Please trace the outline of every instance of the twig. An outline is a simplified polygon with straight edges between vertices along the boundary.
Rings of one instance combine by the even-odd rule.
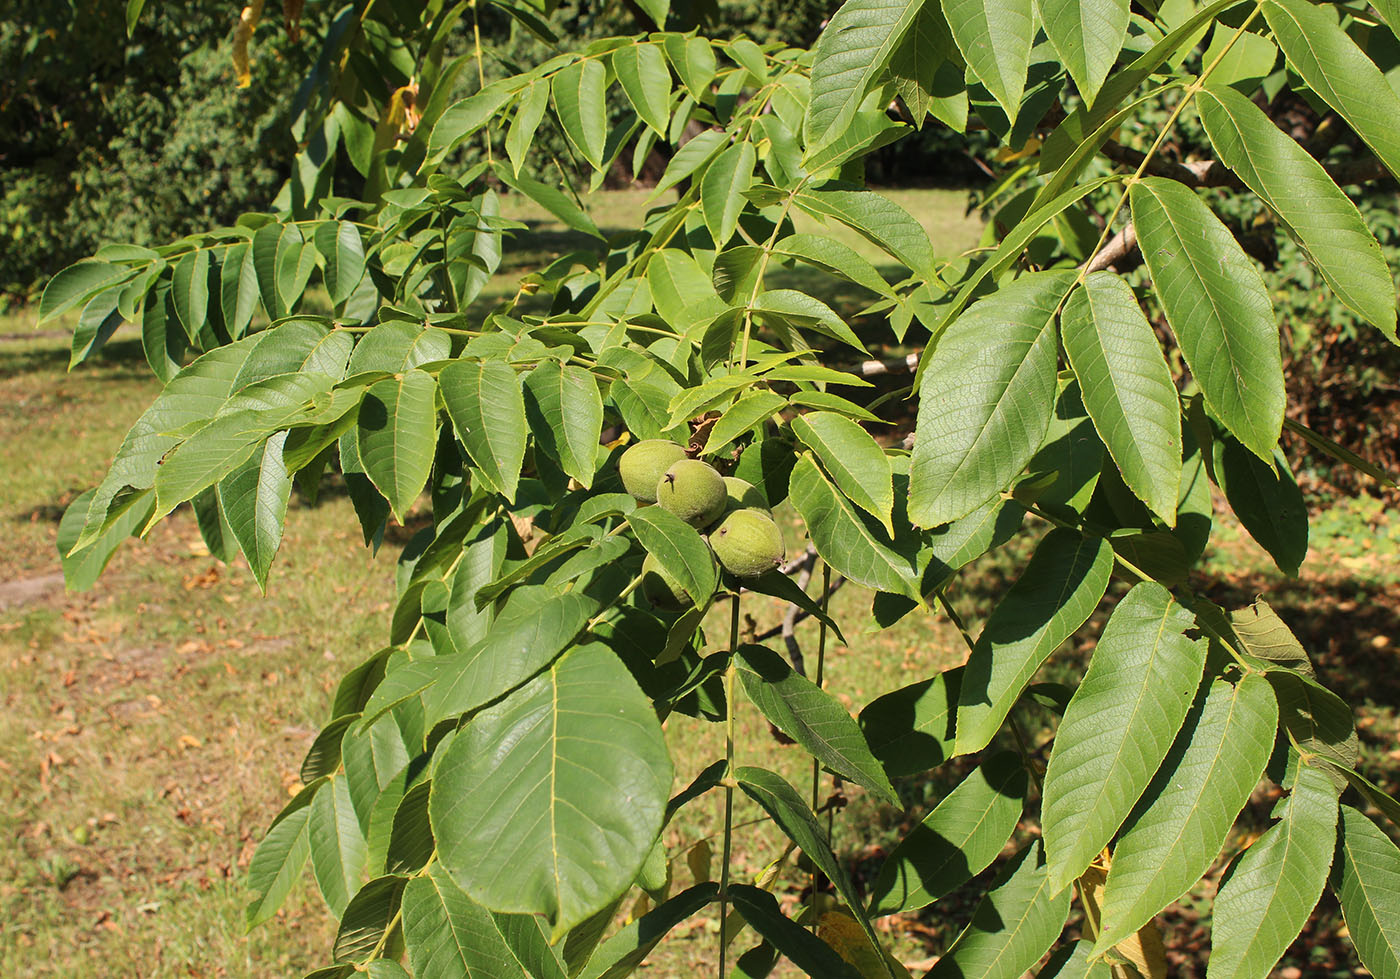
[[[780,625],[773,627],[761,634],[755,636],[753,641],[760,644],[782,634],[784,626]],[[843,577],[836,577],[832,583],[829,594],[833,594],[841,588],[848,580]],[[808,611],[800,611],[793,619],[794,625],[812,616]]]
[[[1134,224],[1129,222],[1107,242],[1103,248],[1091,260],[1086,266],[1085,274],[1111,268],[1134,250],[1137,245],[1137,236]]]

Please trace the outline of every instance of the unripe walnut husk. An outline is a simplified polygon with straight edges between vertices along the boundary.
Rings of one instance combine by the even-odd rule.
[[[709,536],[709,543],[716,557],[725,570],[740,578],[758,577],[778,567],[783,560],[784,548],[781,530],[764,511],[750,508],[737,510],[729,514]]]
[[[667,571],[650,553],[644,561],[641,570],[642,577],[641,586],[643,595],[653,607],[670,611],[679,611],[690,607],[694,604],[693,599],[685,590],[678,580]]]
[[[676,443],[661,439],[639,441],[624,451],[618,463],[619,474],[627,492],[641,503],[657,503],[656,493],[659,480],[672,465],[685,458],[685,449]]]
[[[683,459],[670,467],[661,478],[656,487],[656,502],[699,530],[710,525],[724,512],[727,500],[725,481],[716,469],[699,460]]]
[[[727,496],[725,515],[740,509],[756,509],[772,517],[767,500],[757,488],[747,481],[733,476],[724,476]]]

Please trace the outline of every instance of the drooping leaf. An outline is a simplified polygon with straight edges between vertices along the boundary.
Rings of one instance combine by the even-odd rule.
[[[856,250],[837,239],[822,235],[799,233],[790,235],[778,241],[774,247],[774,254],[792,257],[829,271],[886,297],[894,298],[893,290],[876,268]]]
[[[576,479],[586,488],[591,487],[598,463],[599,444],[603,415],[602,401],[595,378],[588,370],[572,365],[563,365],[551,360],[538,365],[526,378],[526,414],[538,445],[555,457],[565,472]]]
[[[930,272],[934,262],[933,249],[926,231],[908,211],[886,197],[862,187],[831,182],[815,190],[803,188],[793,198],[793,204],[816,217],[836,219],[886,251],[916,273]]]
[[[291,491],[291,479],[281,456],[288,433],[282,432],[274,435],[255,451],[246,463],[223,478],[218,484],[219,500],[238,545],[260,587],[265,591],[268,572],[280,545]]]
[[[517,178],[525,161],[532,142],[548,106],[551,85],[546,80],[538,79],[529,84],[521,98],[507,133],[505,148]]]
[[[257,308],[259,297],[257,275],[251,243],[242,242],[228,248],[220,268],[220,292],[221,310],[226,328],[235,339],[244,335]]]
[[[943,7],[954,38],[970,69],[982,82],[1004,110],[1009,121],[1015,123],[1026,82],[1035,27],[1031,0],[943,0]]]
[[[1296,577],[1308,551],[1309,528],[1306,503],[1281,450],[1275,449],[1268,464],[1262,461],[1233,438],[1226,437],[1213,443],[1215,477],[1234,512],[1249,533],[1270,555],[1284,574]]]
[[[718,885],[712,882],[701,882],[676,895],[639,918],[627,924],[600,944],[577,979],[626,979],[669,931],[714,901],[718,895]]]
[[[833,696],[791,668],[781,656],[763,646],[749,644],[738,648],[739,677],[748,696],[768,721],[804,748],[829,770],[873,792],[890,805],[899,805],[898,797],[871,751],[857,723]]]
[[[1265,19],[1292,66],[1312,90],[1340,114],[1350,127],[1367,143],[1392,174],[1400,175],[1400,132],[1394,122],[1400,115],[1400,94],[1391,87],[1377,65],[1342,28],[1332,7],[1315,5],[1302,0],[1270,0],[1263,7]]]
[[[1279,725],[1300,749],[1347,769],[1356,764],[1360,748],[1351,708],[1342,698],[1310,677],[1285,669],[1276,669],[1268,671],[1266,678],[1273,688],[1279,707]]]
[[[1022,814],[1028,782],[1025,769],[1015,753],[1001,752],[988,759],[939,802],[929,815],[896,845],[883,864],[871,890],[870,914],[879,915],[918,910],[945,896],[990,865],[1007,842]]]
[[[596,170],[603,167],[603,154],[607,133],[605,94],[607,71],[602,61],[595,58],[583,58],[561,70],[554,76],[552,88],[558,118],[569,140]]]
[[[1086,675],[1072,697],[1059,728],[1046,773],[1042,817],[1049,876],[1057,891],[1078,877],[1110,841],[1144,791],[1169,750],[1199,686],[1205,659],[1205,642],[1189,640],[1184,634],[1195,619],[1173,601],[1169,592],[1153,581],[1137,584],[1117,605],[1095,649]]]
[[[680,518],[662,507],[644,507],[628,515],[628,522],[642,545],[677,580],[696,606],[702,608],[709,602],[717,583],[717,572],[713,555],[707,543],[696,530]]]
[[[831,881],[841,899],[850,909],[861,909],[863,905],[849,876],[832,851],[824,832],[808,804],[786,780],[771,771],[755,767],[741,767],[734,771],[734,776],[740,787],[767,812],[780,828]],[[878,947],[879,940],[869,920],[863,914],[858,918],[863,934]]]
[[[364,958],[385,943],[386,932],[402,926],[399,917],[402,895],[408,878],[394,875],[386,875],[372,880],[362,886],[351,899],[341,919],[334,946],[334,954],[337,961],[356,961]]]
[[[1161,910],[1192,887],[1216,857],[1229,830],[1259,778],[1273,746],[1278,707],[1266,679],[1253,673],[1234,685],[1218,680],[1203,688],[1173,746],[1128,821],[1117,842],[1104,894],[1101,927],[1094,954],[1100,954],[1129,937]]]
[[[246,924],[250,928],[271,918],[285,900],[310,856],[307,826],[311,813],[310,806],[305,805],[277,820],[260,843],[249,866],[247,881],[254,898],[245,909]]]
[[[1036,841],[1026,847],[1010,861],[974,913],[971,921],[927,975],[925,979],[949,979],[953,977],[976,976],[982,979],[1018,979],[1049,949],[1063,928],[1069,913],[1069,892],[1054,893],[1041,858],[1040,843]]]
[[[405,944],[415,975],[454,979],[475,979],[488,976],[494,979],[563,979],[567,975],[533,917],[493,913],[470,898],[452,879],[440,863],[435,863],[423,874],[410,879],[402,898]]]
[[[325,281],[332,303],[338,306],[351,296],[363,276],[365,265],[364,247],[359,230],[352,222],[325,222],[317,226],[314,236],[315,246],[325,259]]]
[[[1049,532],[1041,541],[1024,571],[993,611],[976,642],[961,679],[956,726],[956,750],[959,755],[980,750],[988,745],[1040,664],[1087,620],[1106,591],[1113,564],[1113,552],[1107,541],[1059,527]]]
[[[739,215],[746,202],[744,195],[751,185],[757,156],[753,144],[745,140],[737,142],[722,152],[707,168],[700,184],[702,212],[716,248],[723,248],[732,236],[737,225]]]
[[[649,43],[635,43],[615,50],[612,54],[612,64],[624,93],[643,122],[661,137],[665,135],[669,118],[671,79],[662,51],[657,45]]]
[[[748,884],[734,884],[729,893],[736,909],[750,926],[807,975],[833,979],[861,979],[860,974],[828,945],[809,931],[785,916],[773,895],[766,891]]]
[[[1124,0],[1036,0],[1042,23],[1052,45],[1072,77],[1086,104],[1092,105],[1099,90],[1121,51],[1129,27],[1130,4]]]
[[[332,777],[317,793],[310,808],[311,814],[307,829],[314,875],[322,895],[333,915],[338,918],[343,914],[352,895],[359,889],[366,856],[365,839],[350,797],[346,779]]]
[[[542,675],[478,716],[456,736],[437,764],[429,811],[442,865],[466,893],[491,909],[544,915],[556,937],[607,904],[633,881],[656,837],[670,789],[672,767],[653,708],[617,657],[603,646],[580,646],[560,658]],[[598,745],[629,745],[629,751],[600,751]]]
[[[425,486],[431,469],[436,443],[436,379],[425,371],[414,369],[397,376],[378,381],[367,389],[357,419],[359,454],[367,474],[390,504],[397,519],[402,523],[409,509]]]
[[[514,502],[526,448],[528,426],[520,378],[512,367],[499,360],[475,361],[459,360],[445,367],[439,374],[439,387],[450,418],[469,456],[493,487],[510,501]]]
[[[207,319],[209,304],[209,282],[210,252],[205,249],[198,249],[188,253],[177,262],[173,271],[171,294],[176,312],[191,341],[196,341]]]
[[[1300,767],[1289,798],[1281,805],[1281,818],[1242,854],[1227,873],[1213,907],[1208,978],[1218,976],[1265,979],[1303,927],[1318,900],[1331,868],[1337,835],[1338,788],[1322,770],[1306,763]]]
[[[131,273],[126,266],[100,261],[85,260],[66,267],[47,282],[39,303],[39,320],[41,324],[89,299],[99,291],[117,284]]]
[[[966,515],[1006,488],[1031,459],[1048,429],[1055,403],[1057,342],[1054,326],[1056,310],[1074,282],[1073,273],[1045,272],[1026,275],[969,308],[940,337],[924,374],[910,475],[909,516],[916,526],[933,527]]]
[[[847,0],[835,13],[820,34],[815,45],[811,75],[811,94],[803,122],[804,137],[809,157],[841,136],[850,125],[871,87],[884,73],[900,43],[911,27],[925,0]]]
[[[920,599],[919,583],[911,561],[871,518],[863,514],[824,476],[810,456],[803,454],[792,469],[788,489],[792,502],[802,517],[820,554],[838,571],[854,581],[875,589],[905,595],[916,600]]]
[[[1400,974],[1400,849],[1366,816],[1349,806],[1343,806],[1339,838],[1330,884],[1339,898],[1351,941],[1363,965],[1378,979],[1392,979]]]
[[[125,509],[122,515],[103,532],[82,548],[74,549],[83,528],[95,490],[88,490],[73,500],[65,510],[58,527],[56,543],[60,554],[65,586],[69,591],[82,591],[91,587],[97,580],[122,542],[145,526],[154,511],[155,503],[154,495],[147,491],[144,501]]]
[[[880,445],[858,424],[836,413],[817,411],[798,415],[791,422],[794,434],[811,449],[846,497],[878,520],[888,533],[893,536],[891,513],[894,503],[890,463]]]
[[[1175,526],[1181,470],[1181,415],[1176,388],[1155,335],[1127,283],[1111,272],[1094,272],[1086,278],[1082,288],[1071,295],[1062,316],[1062,336],[1066,352],[1079,382],[1083,404],[1130,489],[1170,526]]]
[[[955,667],[931,678],[894,690],[875,699],[861,711],[858,720],[872,752],[882,764],[890,777],[909,775],[936,768],[953,753],[956,706],[963,667]]]
[[[1202,121],[1219,158],[1275,211],[1298,239],[1331,288],[1343,302],[1394,340],[1396,328],[1396,289],[1378,243],[1356,207],[1312,156],[1273,123],[1251,100],[1229,87],[1203,90],[1197,98]]]
[[[1151,176],[1133,185],[1130,192],[1133,218],[1141,249],[1168,322],[1213,414],[1248,448],[1263,460],[1270,460],[1281,431],[1285,397],[1278,331],[1267,289],[1258,270],[1227,229],[1193,191],[1174,181]]]

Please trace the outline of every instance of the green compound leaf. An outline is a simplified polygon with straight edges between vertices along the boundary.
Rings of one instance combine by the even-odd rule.
[[[704,538],[692,527],[680,518],[661,507],[644,507],[628,515],[628,522],[642,545],[679,583],[697,607],[704,608],[713,594],[718,580],[714,557]]]
[[[740,767],[733,774],[740,787],[769,814],[781,829],[830,880],[842,901],[856,914],[862,931],[875,947],[882,947],[867,917],[859,912],[864,905],[850,878],[832,850],[825,834],[808,804],[786,780],[771,771],[755,767]]]
[[[575,62],[554,75],[552,89],[557,115],[567,137],[594,169],[601,169],[603,165],[603,154],[607,136],[607,125],[605,95],[607,72],[602,61],[595,58],[587,58]]]
[[[282,538],[292,482],[282,458],[282,452],[287,436],[287,432],[279,432],[255,449],[249,460],[218,482],[218,497],[236,541],[260,588],[265,592],[268,573]]]
[[[970,923],[924,979],[958,979],[975,976],[981,979],[1018,979],[1048,950],[1062,931],[1069,913],[1070,896],[1067,890],[1055,895],[1041,858],[1040,843],[1036,840],[1010,861],[995,884],[977,908]]]
[[[1306,502],[1281,449],[1274,449],[1269,465],[1253,454],[1232,437],[1215,440],[1213,447],[1215,477],[1236,515],[1254,540],[1268,552],[1280,570],[1295,578],[1308,551],[1309,530]]]
[[[820,976],[824,979],[856,979],[860,974],[828,945],[815,935],[783,914],[776,899],[769,892],[747,884],[735,884],[730,892],[735,908],[753,929],[808,976]]]
[[[510,365],[499,360],[480,362],[462,360],[450,364],[439,373],[439,386],[452,424],[471,459],[492,486],[509,500],[514,502],[526,449],[528,426],[520,378]]]
[[[441,864],[432,864],[425,873],[410,880],[402,896],[404,934],[409,960],[416,975],[456,979],[474,979],[488,976],[498,979],[565,979],[567,973],[550,946],[535,917],[526,915],[493,913],[480,905],[459,888]]]
[[[1395,124],[1400,115],[1400,98],[1373,61],[1341,27],[1331,6],[1317,6],[1302,0],[1270,0],[1262,7],[1267,21],[1290,64],[1314,92],[1335,109],[1393,174],[1400,175],[1400,129]]]
[[[717,249],[723,248],[734,234],[740,213],[747,202],[744,195],[751,185],[757,158],[753,143],[742,141],[731,146],[709,165],[701,181],[700,189],[702,210],[707,227]]]
[[[271,918],[282,904],[299,877],[310,855],[307,827],[311,813],[310,806],[304,805],[282,817],[273,825],[257,848],[249,865],[247,881],[254,898],[245,909],[246,924],[251,928]]]
[[[1332,865],[1338,817],[1338,789],[1327,773],[1310,765],[1302,765],[1290,796],[1281,805],[1281,818],[1241,855],[1227,874],[1215,900],[1212,917],[1211,948],[1207,976],[1265,979],[1301,930],[1317,902]]]
[[[316,794],[310,807],[310,818],[307,829],[314,875],[321,893],[332,913],[338,918],[343,915],[352,895],[358,890],[367,855],[365,839],[350,797],[347,779],[341,777],[328,780]]]
[[[804,135],[809,159],[825,146],[840,138],[849,127],[866,95],[885,70],[923,5],[925,0],[848,0],[836,11],[816,42],[811,73],[811,96],[803,122]]]
[[[953,754],[956,707],[963,667],[955,667],[931,678],[894,690],[875,699],[861,711],[858,720],[872,752],[881,763],[890,777],[910,775],[936,768]]]
[[[1074,530],[1059,528],[1050,531],[1041,541],[1026,569],[993,611],[976,642],[961,679],[956,727],[956,753],[965,754],[986,748],[1040,664],[1087,620],[1106,591],[1113,564],[1113,551],[1103,538],[1082,536]]]
[[[820,218],[832,218],[849,227],[886,251],[916,273],[929,274],[934,266],[933,248],[926,231],[911,214],[893,201],[865,188],[833,181],[822,185],[818,190],[800,189],[793,198],[793,203],[803,211]]]
[[[1174,181],[1152,177],[1133,185],[1129,195],[1140,247],[1171,328],[1212,412],[1244,445],[1266,462],[1271,460],[1281,432],[1285,395],[1277,326],[1266,287],[1255,263],[1245,254],[1227,228],[1190,189]]]
[[[1396,337],[1396,288],[1378,243],[1353,202],[1340,190],[1320,164],[1291,137],[1280,130],[1250,99],[1231,88],[1203,90],[1197,97],[1201,120],[1218,155],[1283,221],[1295,235],[1338,298],[1394,341]]]
[[[555,939],[608,903],[633,882],[659,831],[671,785],[672,767],[654,709],[618,658],[608,648],[593,644],[571,650],[533,681],[478,715],[459,733],[437,763],[429,809],[441,863],[465,893],[492,910],[544,915]],[[628,750],[598,750],[601,745]]]
[[[970,69],[1004,109],[1011,125],[1016,121],[1026,82],[1035,27],[1031,0],[943,0],[943,8],[954,38]]]
[[[835,569],[854,581],[877,590],[905,595],[916,600],[920,598],[918,577],[911,561],[871,518],[860,512],[823,474],[809,455],[803,454],[794,466],[789,480],[788,491],[794,505],[803,519],[818,551]]]
[[[653,43],[637,43],[617,49],[612,53],[612,64],[624,93],[643,122],[660,136],[664,137],[669,118],[671,79],[661,48]]]
[[[358,414],[357,431],[360,458],[366,473],[390,504],[395,516],[401,524],[427,482],[436,446],[436,379],[425,371],[415,368],[400,375],[379,381],[368,388]]]
[[[1060,303],[1074,283],[1074,273],[1057,271],[1028,274],[967,309],[939,338],[923,377],[910,477],[909,517],[917,527],[934,527],[966,515],[1009,486],[1039,448],[1055,409],[1057,345],[1055,319]]]
[[[1158,912],[1190,889],[1215,859],[1235,818],[1259,779],[1273,747],[1278,714],[1276,701],[1266,679],[1253,673],[1234,686],[1220,679],[1203,688],[1178,737],[1120,836],[1104,890],[1101,931],[1094,952],[1100,955],[1136,932]]]
[[[1086,104],[1092,105],[1099,90],[1118,57],[1127,34],[1131,5],[1125,0],[1036,0],[1043,26],[1052,45],[1072,77]]]
[[[793,432],[799,440],[810,448],[847,498],[877,519],[890,535],[894,533],[891,516],[894,503],[891,466],[884,450],[864,428],[839,414],[817,411],[799,415],[791,421]]]
[[[1137,584],[1117,605],[1095,648],[1086,675],[1071,699],[1058,731],[1046,774],[1042,816],[1048,871],[1057,891],[1078,878],[1108,843],[1129,814],[1169,750],[1200,684],[1205,658],[1205,643],[1188,639],[1183,633],[1194,624],[1194,617],[1172,601],[1169,591],[1153,581]]]
[[[836,698],[805,677],[795,672],[781,656],[763,646],[745,645],[736,650],[740,665],[738,674],[746,694],[769,722],[800,745],[829,770],[873,792],[890,805],[899,806],[899,799],[856,722]]]
[[[871,889],[870,914],[879,915],[918,910],[941,898],[989,866],[1007,842],[1021,816],[1028,783],[1026,772],[1016,754],[1004,751],[988,759],[939,802],[936,808],[896,846],[886,859]]]
[[[669,931],[714,901],[718,896],[719,886],[711,881],[695,885],[671,898],[644,915],[630,922],[600,944],[587,962],[577,979],[627,979]]]
[[[557,459],[565,472],[589,489],[598,464],[599,442],[603,417],[603,404],[596,380],[589,370],[551,360],[538,365],[527,377],[525,384],[527,418],[538,445]]]
[[[1080,385],[1083,404],[1130,489],[1170,526],[1175,526],[1181,471],[1181,428],[1178,395],[1157,339],[1128,284],[1110,272],[1094,272],[1086,278],[1082,289],[1072,294],[1062,315],[1061,328],[1064,347]]]
[[[1332,888],[1339,898],[1351,941],[1363,965],[1378,979],[1392,979],[1400,975],[1400,850],[1368,817],[1348,806],[1343,806],[1339,838],[1331,880]]]

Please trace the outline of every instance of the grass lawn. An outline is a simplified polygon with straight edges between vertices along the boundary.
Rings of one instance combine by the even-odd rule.
[[[364,547],[348,499],[330,491],[314,507],[294,499],[267,597],[261,596],[244,566],[225,567],[207,554],[187,507],[120,551],[94,590],[65,593],[54,546],[58,519],[68,501],[98,480],[125,430],[157,392],[134,338],[122,332],[96,362],[69,375],[63,338],[9,338],[32,329],[32,314],[19,314],[0,324],[0,626],[0,777],[10,801],[0,812],[0,960],[13,976],[289,976],[328,962],[333,929],[308,876],[276,920],[245,936],[241,882],[254,846],[274,812],[297,787],[301,758],[323,721],[336,680],[383,641],[401,535],[372,556]],[[1365,771],[1393,791],[1400,768],[1396,641],[1400,641],[1392,551],[1400,535],[1394,512],[1353,504],[1322,513],[1308,569],[1300,582],[1285,581],[1229,521],[1216,538],[1232,577],[1198,584],[1210,598],[1239,605],[1264,592],[1314,650],[1321,678],[1359,705]],[[954,665],[966,655],[959,634],[941,617],[917,612],[883,633],[869,620],[869,594],[846,586],[832,600],[848,644],[831,643],[827,660],[827,686],[855,711],[880,693]],[[906,813],[881,810],[855,790],[834,824],[834,840],[859,881],[869,882],[883,851],[952,784],[944,771],[900,782]],[[721,796],[715,792],[682,810],[666,833],[678,888],[689,883],[721,824]],[[914,964],[938,954],[972,912],[969,900],[886,922],[899,957]],[[975,244],[980,227],[962,215],[961,194],[905,190],[894,195],[924,222],[947,254]],[[719,924],[713,909],[678,929],[642,973],[667,978],[709,968]],[[810,761],[775,740],[753,709],[737,714],[739,763],[768,766],[801,787],[810,783]],[[680,787],[725,750],[719,727],[676,716],[666,724]],[[1014,554],[974,565],[958,587],[955,602],[974,632],[1014,573]],[[507,214],[531,221],[531,230],[489,289],[498,296],[567,237],[559,227],[508,199]],[[751,823],[759,810],[740,795],[734,861],[736,879],[753,879],[784,851],[775,831]],[[1163,917],[1178,976],[1203,975],[1202,919],[1191,902]],[[1335,952],[1336,914],[1323,914],[1289,956],[1311,976],[1354,967]],[[1102,622],[1103,610],[1046,670],[1061,677],[1086,654]],[[641,208],[642,192],[613,192],[596,209],[621,226]],[[791,911],[807,879],[789,859],[775,889]],[[779,603],[761,597],[743,606],[760,630],[780,620]],[[816,625],[804,622],[797,635],[810,662],[817,645]],[[1209,895],[1221,868],[1217,866],[1193,895]],[[1262,796],[1254,807],[1261,827],[1270,805]],[[1380,551],[1358,545],[1359,538],[1378,540]]]

